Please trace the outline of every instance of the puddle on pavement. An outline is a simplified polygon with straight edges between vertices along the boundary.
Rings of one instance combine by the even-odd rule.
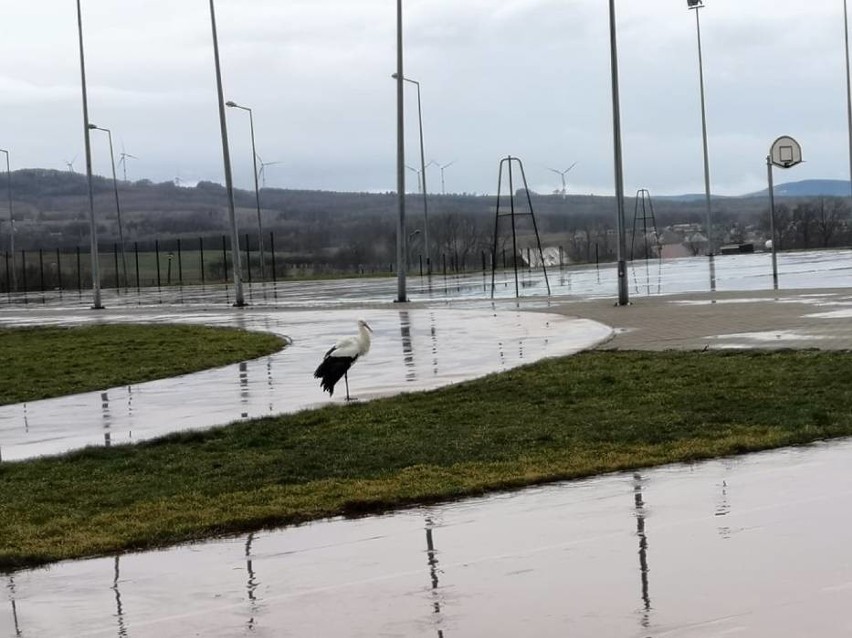
[[[238,313],[114,314],[96,316],[98,321],[144,321],[230,325],[287,335],[293,343],[278,354],[256,360],[176,378],[37,402],[0,407],[0,457],[6,461],[58,453],[90,445],[112,445],[133,442],[180,430],[222,425],[238,420],[289,412],[330,402],[312,375],[323,355],[338,338],[356,334],[355,318],[366,318],[374,330],[371,352],[354,366],[348,379],[353,396],[364,399],[406,391],[430,389],[536,361],[544,357],[571,354],[606,339],[611,331],[607,326],[591,321],[535,312],[413,309],[315,312],[246,311]],[[94,321],[91,314],[79,314],[75,319],[63,313],[54,317],[54,324]],[[50,317],[27,317],[33,323],[51,323]],[[340,402],[344,392],[341,384],[332,400]],[[7,317],[4,326],[22,322]]]
[[[818,342],[832,337],[825,335],[815,335],[793,330],[772,331],[726,334],[706,338],[713,342],[712,348],[745,349],[759,347],[791,347],[792,344],[799,343]]]
[[[563,636],[634,636],[638,637],[748,635],[781,637],[849,635],[848,591],[852,586],[852,562],[848,549],[852,497],[851,444],[849,440],[716,461],[619,474],[357,520],[339,519],[160,551],[74,562],[3,576],[5,604],[0,607],[0,637],[107,636],[138,638],[265,636]]]

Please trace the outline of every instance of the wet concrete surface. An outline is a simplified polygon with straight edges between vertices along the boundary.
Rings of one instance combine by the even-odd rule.
[[[249,284],[245,286],[246,301],[252,305],[293,307],[324,308],[368,304],[390,304],[397,296],[397,279],[393,276],[379,278],[340,280],[286,281],[275,284]],[[628,263],[628,291],[632,299],[693,292],[710,292],[710,262],[705,256],[666,260],[635,260]],[[783,291],[816,288],[848,287],[852,281],[852,250],[822,250],[778,253],[779,286]],[[407,278],[408,295],[411,301],[422,303],[441,303],[490,299],[492,295],[492,273],[479,271],[460,275],[435,273],[431,278],[414,275]],[[208,285],[122,291],[102,289],[103,304],[107,306],[231,304],[234,300],[232,287],[224,285]],[[618,286],[615,264],[548,267],[548,279],[554,297],[570,299],[616,298]],[[771,254],[767,253],[720,255],[715,258],[716,290],[720,292],[765,290],[772,288]],[[91,304],[91,290],[78,292],[50,292],[4,296],[0,301],[15,305],[57,305],[84,308]],[[520,297],[542,297],[548,292],[543,271],[520,268],[518,286]],[[515,296],[515,283],[513,271],[500,271],[494,279],[494,299],[511,301]]]
[[[0,317],[0,325],[66,325],[96,321],[202,323],[208,325],[233,326],[285,335],[293,341],[289,347],[269,357],[176,378],[41,401],[0,407],[0,455],[5,462],[58,453],[90,445],[113,445],[133,442],[180,430],[209,427],[239,420],[291,412],[333,401],[342,402],[345,392],[342,381],[331,400],[312,375],[323,355],[338,338],[356,334],[355,318],[365,318],[374,330],[371,352],[353,366],[350,376],[351,395],[363,400],[405,391],[430,389],[532,362],[544,357],[571,354],[606,339],[612,330],[596,322],[550,314],[526,312],[434,309],[335,311],[285,312],[261,309],[236,311],[182,312],[79,312],[70,316],[67,312],[5,313]]]
[[[701,463],[619,474],[357,520],[340,519],[156,552],[65,563],[3,577],[5,603],[0,610],[0,637],[111,636],[139,638],[263,636],[487,636],[704,637],[715,636],[832,637],[852,634],[848,603],[852,585],[852,555],[847,544],[852,525],[852,442],[844,441]]]

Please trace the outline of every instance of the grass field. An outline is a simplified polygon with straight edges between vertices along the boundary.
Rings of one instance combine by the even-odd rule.
[[[284,340],[272,334],[247,332],[235,329],[197,326],[113,324],[70,328],[0,329],[0,347],[4,365],[0,367],[0,405],[30,401],[169,377],[255,358],[282,349]]]
[[[349,406],[337,406],[237,424],[208,431],[178,434],[129,447],[87,449],[63,457],[0,465],[0,567],[7,569],[123,550],[147,548],[341,514],[357,514],[606,472],[728,455],[852,434],[852,386],[846,382],[852,372],[852,356],[835,352],[715,353],[598,351],[547,361],[443,389]]]

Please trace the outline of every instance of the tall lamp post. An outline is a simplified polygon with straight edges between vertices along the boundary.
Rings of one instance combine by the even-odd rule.
[[[420,176],[420,184],[423,201],[424,217],[424,239],[427,267],[427,274],[431,274],[431,266],[428,227],[428,201],[426,181],[426,171],[424,142],[422,112],[420,82],[409,78],[403,77],[404,81],[415,85],[417,90],[417,98],[421,165]],[[397,76],[396,73],[391,76],[396,80]]]
[[[103,128],[91,123],[88,125],[90,130],[99,130],[107,133],[109,142],[109,146],[114,190],[114,194],[116,206],[120,245],[121,249],[124,285],[127,289],[127,264],[122,222],[121,215],[120,202],[117,184],[115,161],[111,132],[109,129]]]
[[[92,177],[92,161],[89,124],[83,34],[81,5],[80,0],[77,0],[76,5],[77,10],[82,92],[84,135],[86,162],[86,167],[90,220],[92,284],[93,288],[93,300],[92,309],[102,309],[98,251],[97,232],[94,210],[94,203]]]
[[[714,248],[712,234],[711,205],[711,195],[709,161],[708,141],[706,120],[705,95],[700,24],[700,9],[704,7],[703,0],[687,0],[688,9],[695,11],[698,52],[701,113],[703,149],[703,155],[705,190],[706,223],[707,243],[707,254],[709,259],[711,291],[716,289],[714,254]]]
[[[406,302],[406,274],[407,252],[405,226],[405,164],[404,141],[404,85],[403,62],[403,23],[402,0],[397,0],[397,70],[395,75],[397,82],[397,186],[398,209],[397,238],[397,280],[398,285],[397,302]]]
[[[248,112],[250,121],[250,126],[252,149],[254,176],[254,182],[256,198],[257,219],[258,229],[258,242],[260,257],[261,280],[265,280],[265,257],[263,239],[263,232],[259,192],[257,158],[253,120],[253,113],[251,108],[240,105],[232,101],[228,101],[225,106],[240,109]]]
[[[235,301],[234,306],[239,307],[245,306],[242,279],[242,274],[238,231],[236,221],[234,195],[225,110],[225,104],[222,83],[215,13],[214,0],[209,0],[214,53],[215,71],[217,87],[224,169],[229,210],[229,218],[231,229],[231,248],[233,264],[233,273],[235,288]]]
[[[850,176],[850,195],[852,195],[852,86],[850,86],[850,65],[849,42],[849,36],[847,0],[844,0],[843,4],[844,12],[845,55],[846,71],[847,97],[847,123],[849,150]]]
[[[619,93],[617,47],[616,26],[615,0],[609,0],[610,43],[611,65],[612,100],[615,178],[615,191],[617,210],[618,231],[617,254],[618,305],[623,306],[629,304],[625,255],[626,251],[625,242],[624,197],[623,171]]]
[[[17,292],[17,272],[15,262],[14,227],[12,199],[11,182],[10,159],[10,155],[8,150],[0,149],[0,153],[6,154],[7,174],[7,183],[8,201],[10,232],[10,246],[11,264],[12,286],[12,290]]]

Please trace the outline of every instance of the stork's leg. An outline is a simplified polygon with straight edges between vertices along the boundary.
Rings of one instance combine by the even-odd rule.
[[[348,380],[348,373],[344,373],[345,384],[346,390],[346,400],[347,402],[351,401],[349,393]]]

